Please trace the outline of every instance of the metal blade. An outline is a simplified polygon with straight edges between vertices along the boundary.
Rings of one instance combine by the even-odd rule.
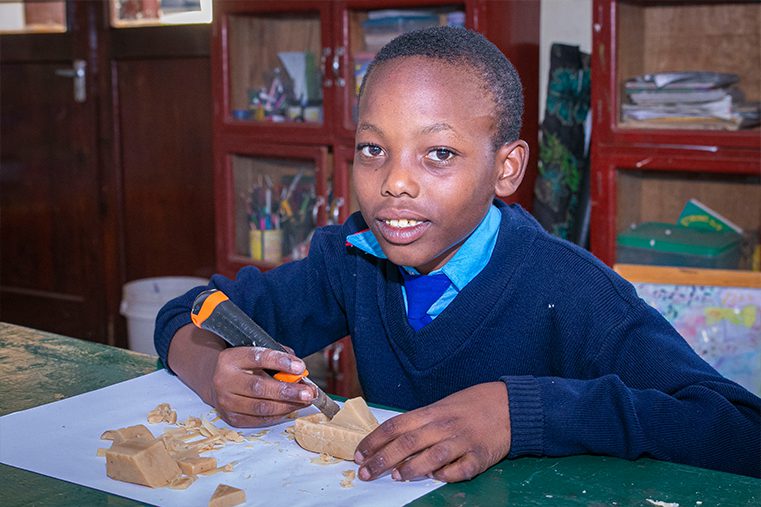
[[[316,390],[317,396],[312,404],[314,406],[331,420],[340,409],[339,405],[335,401],[330,398],[312,381],[306,377],[305,377],[300,380],[305,384],[312,386]]]

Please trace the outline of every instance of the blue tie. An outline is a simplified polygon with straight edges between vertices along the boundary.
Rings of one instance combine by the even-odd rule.
[[[451,282],[447,276],[442,273],[431,275],[411,275],[401,268],[400,269],[403,276],[408,308],[408,322],[415,331],[419,330],[424,326],[432,321],[431,317],[426,314],[431,307],[444,293],[451,284]]]

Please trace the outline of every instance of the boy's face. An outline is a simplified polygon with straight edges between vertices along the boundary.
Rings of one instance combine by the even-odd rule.
[[[484,217],[495,195],[508,196],[515,188],[506,193],[499,179],[505,179],[505,158],[512,145],[495,150],[493,144],[495,123],[493,98],[470,66],[458,66],[422,57],[406,57],[385,62],[374,69],[360,100],[352,181],[362,215],[387,256],[394,264],[412,266],[424,274],[439,268],[449,260]]]

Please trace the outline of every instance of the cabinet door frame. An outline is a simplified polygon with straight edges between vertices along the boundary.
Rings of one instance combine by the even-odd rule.
[[[333,8],[333,31],[335,35],[332,53],[341,52],[338,77],[346,83],[342,86],[334,86],[338,114],[335,119],[334,130],[337,137],[348,142],[353,142],[356,126],[351,119],[352,107],[356,101],[356,97],[351,85],[354,81],[351,70],[352,58],[350,11],[355,10],[412,9],[410,10],[461,5],[465,13],[465,27],[471,29],[476,29],[479,0],[406,0],[395,2],[391,6],[389,0],[341,0],[335,2]]]
[[[332,135],[332,126],[335,122],[334,114],[336,97],[332,86],[327,86],[324,77],[328,71],[327,67],[329,59],[324,57],[319,65],[322,74],[323,108],[323,123],[304,123],[288,122],[280,123],[233,120],[231,102],[231,69],[229,35],[230,31],[230,16],[271,15],[314,12],[318,13],[320,20],[321,52],[331,48],[334,37],[332,31],[332,2],[325,0],[298,0],[276,3],[264,0],[226,0],[214,3],[214,21],[212,25],[212,47],[211,68],[212,76],[220,76],[213,80],[213,96],[216,97],[214,111],[214,128],[215,132],[233,136],[247,135],[264,142],[282,142],[286,140],[302,144],[328,144]]]
[[[339,210],[339,221],[342,223],[353,213],[351,208],[353,193],[351,186],[351,176],[355,149],[353,144],[340,144],[335,146],[333,160],[334,167],[333,178],[333,184],[337,195],[341,196],[344,200],[344,204]]]
[[[256,262],[247,257],[235,253],[235,195],[233,165],[233,156],[243,156],[290,159],[298,159],[314,163],[316,195],[325,198],[327,185],[326,178],[330,156],[328,146],[295,146],[271,144],[252,144],[244,138],[232,138],[222,139],[218,135],[215,139],[215,186],[214,190],[215,198],[216,242],[217,271],[225,276],[232,277],[245,266],[253,265],[265,270],[273,268],[275,264]],[[324,222],[324,209],[321,209],[320,222]]]
[[[698,149],[691,150],[664,146],[637,146],[627,147],[598,145],[591,153],[591,199],[590,248],[593,254],[611,267],[616,261],[616,236],[620,226],[618,222],[618,188],[617,179],[619,172],[643,171],[649,173],[683,173],[687,176],[701,174],[715,176],[759,176],[759,156],[751,150],[718,149],[709,155]]]
[[[761,137],[757,129],[730,131],[667,129],[649,129],[627,128],[619,126],[619,105],[622,99],[621,88],[618,83],[619,61],[619,50],[626,45],[619,43],[620,34],[617,25],[620,3],[634,4],[638,2],[615,0],[593,0],[593,64],[591,70],[591,99],[594,112],[593,118],[595,135],[598,142],[623,145],[640,144],[665,144],[673,146],[702,146],[708,149],[720,147],[761,150]],[[723,2],[719,0],[692,0],[673,4],[684,6],[715,3],[719,5],[723,3],[752,4],[744,0],[738,0],[734,2]],[[643,6],[650,5],[644,1],[640,2]]]

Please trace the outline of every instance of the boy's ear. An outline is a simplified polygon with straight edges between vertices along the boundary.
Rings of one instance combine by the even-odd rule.
[[[529,148],[527,143],[522,140],[518,140],[511,143],[502,145],[497,151],[495,162],[497,166],[497,180],[495,184],[495,193],[497,197],[507,197],[515,193],[522,181],[524,176],[529,156]]]

